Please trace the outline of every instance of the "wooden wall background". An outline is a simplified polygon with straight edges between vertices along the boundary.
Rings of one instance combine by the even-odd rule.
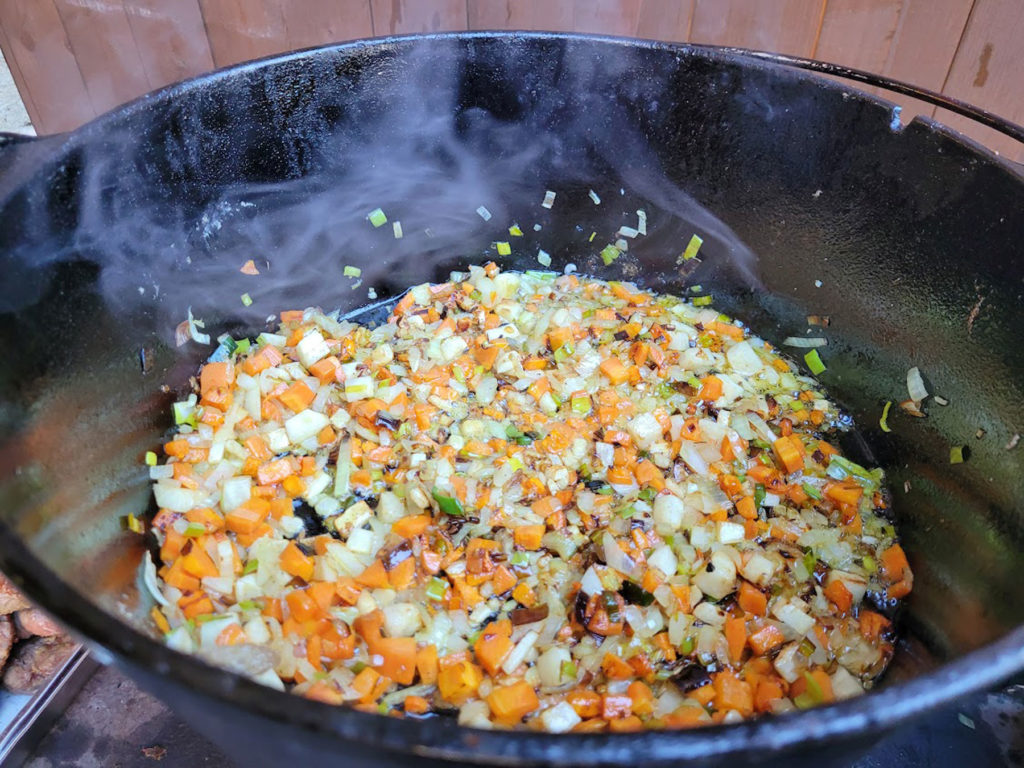
[[[516,29],[591,32],[700,43],[741,46],[807,56],[888,75],[972,102],[1018,122],[1024,122],[1024,0],[0,0],[0,44],[38,133],[63,132],[154,88],[219,67],[296,48],[362,37],[441,30]],[[1024,149],[1014,141],[955,116],[903,98],[906,113],[932,115],[1022,162]]]

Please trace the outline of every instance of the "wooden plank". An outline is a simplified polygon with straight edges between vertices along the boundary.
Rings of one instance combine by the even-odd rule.
[[[214,63],[198,0],[122,0],[141,61],[151,87],[156,88],[188,78],[213,69]]]
[[[641,0],[575,0],[573,5],[574,29],[576,32],[627,36],[635,35],[640,14]]]
[[[512,30],[574,31],[573,7],[572,3],[560,0],[467,0],[468,28],[474,30]]]
[[[888,60],[891,44],[899,24],[903,0],[828,0],[815,57],[830,62],[873,72],[882,72]]]
[[[369,2],[365,0],[279,0],[285,25],[287,48],[292,50],[373,36],[373,25]]]
[[[10,72],[30,120],[34,125],[38,123],[39,119],[38,111],[32,101],[28,85],[11,51],[11,45],[5,34],[2,24],[0,24],[0,49],[3,53],[4,60]]]
[[[132,32],[126,12],[121,2],[68,0],[54,0],[77,63],[85,82],[93,107],[97,113],[102,113],[151,90]]]
[[[374,34],[378,36],[445,31],[459,31],[468,29],[468,14],[466,0],[371,0],[371,6]]]
[[[85,85],[53,0],[0,0],[0,21],[7,43],[5,54],[18,70],[25,87],[24,100],[33,105],[33,121],[38,134],[56,133],[72,129],[96,116]]]
[[[690,41],[696,43],[742,47],[801,56],[812,56],[825,0],[697,0],[694,12]]]
[[[288,49],[284,20],[279,4],[273,0],[199,0],[214,64],[221,67],[282,52]]]
[[[1024,4],[1018,0],[976,0],[951,68],[943,92],[989,110],[1019,124],[1024,123],[1024,66]],[[1009,157],[1024,161],[1024,151],[1019,143],[995,131],[943,110],[938,110],[937,119]]]
[[[684,42],[690,40],[690,32],[694,16],[695,0],[643,0],[640,9],[636,33],[636,37],[677,42]]]

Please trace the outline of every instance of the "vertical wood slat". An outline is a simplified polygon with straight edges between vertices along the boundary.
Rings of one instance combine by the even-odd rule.
[[[976,0],[947,79],[944,93],[987,109],[1019,124],[1024,123],[1024,57],[1021,50],[1024,39],[1024,4],[1017,0]],[[1024,162],[1024,150],[1019,143],[995,131],[944,110],[938,110],[937,119],[1017,161]]]
[[[212,70],[214,64],[198,0],[122,0],[139,55],[151,88],[158,88]]]
[[[221,67],[278,53],[285,49],[284,36],[284,21],[278,3],[273,0],[199,0],[214,65]]]
[[[636,31],[637,37],[675,42],[685,42],[689,40],[694,14],[696,0],[642,0]]]
[[[882,72],[887,62],[892,40],[898,28],[903,0],[828,0],[815,57],[833,63],[874,72]]]
[[[468,28],[472,30],[500,30],[509,29],[555,31],[573,31],[573,4],[569,2],[553,2],[549,0],[467,0],[467,14]]]
[[[573,23],[575,32],[627,36],[635,35],[640,12],[641,0],[576,0],[573,4]]]
[[[33,101],[28,82],[23,76],[16,60],[11,52],[11,44],[7,38],[2,24],[0,24],[0,50],[4,55],[4,59],[17,89],[21,97],[30,121],[34,126],[38,126],[41,121],[40,115]]]
[[[690,41],[696,43],[744,47],[807,57],[812,54],[819,27],[824,0],[760,0],[756,3],[749,0],[696,0]]]
[[[466,0],[371,0],[371,8],[374,34],[378,36],[445,31],[458,31],[468,29],[468,10]]]
[[[904,0],[900,23],[892,42],[889,57],[881,74],[935,91],[941,91],[969,16],[974,0]],[[906,123],[915,115],[933,116],[935,109],[929,104],[909,98],[883,93],[883,97],[896,101],[903,107],[903,119]]]
[[[126,11],[121,3],[84,3],[73,0],[55,0],[55,4],[88,91],[93,108],[98,113],[105,112],[150,90],[150,85],[136,45]]]
[[[293,50],[349,40],[373,37],[372,16],[368,0],[280,0],[286,35],[286,50]]]
[[[25,87],[24,101],[32,107],[34,126],[39,134],[55,133],[73,129],[95,116],[82,74],[75,59],[53,0],[0,0],[0,25],[3,29],[5,42],[4,56],[16,68]]]

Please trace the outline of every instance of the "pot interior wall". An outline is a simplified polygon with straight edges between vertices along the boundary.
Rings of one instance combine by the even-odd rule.
[[[445,279],[450,270],[492,259],[509,268],[533,268],[540,247],[552,254],[553,264],[679,294],[698,282],[722,307],[771,341],[805,332],[807,314],[830,315],[823,382],[860,425],[860,444],[889,471],[896,516],[917,577],[905,621],[912,639],[893,667],[896,678],[994,640],[1024,620],[1024,598],[1018,587],[1024,504],[1023,450],[1003,448],[1024,423],[1020,245],[1024,240],[1024,181],[1005,166],[921,123],[894,131],[889,109],[827,82],[727,55],[681,48],[538,36],[470,36],[330,49],[250,66],[152,96],[47,147],[7,161],[0,185],[0,251],[5,277],[0,289],[2,524],[7,530],[0,557],[59,616],[80,600],[91,600],[117,616],[142,621],[133,581],[140,545],[120,520],[149,506],[143,451],[157,448],[168,425],[168,408],[209,349],[174,345],[174,329],[190,307],[213,334],[262,331],[270,314],[311,304],[348,311],[365,304],[370,286],[382,300],[419,281]],[[884,434],[878,422],[884,401],[906,399],[906,369],[915,364],[950,405],[928,404],[926,419],[913,419],[894,407]],[[650,231],[610,268],[595,256],[621,225],[635,226],[642,207]],[[378,206],[403,225],[403,239],[368,224],[365,214]],[[676,261],[694,231],[705,237],[699,267]],[[25,551],[45,563],[59,580],[21,568]],[[950,466],[950,445],[970,445],[969,461]],[[342,275],[345,264],[362,267],[361,286]],[[496,240],[512,240],[513,256],[496,257]],[[250,257],[262,272],[257,278],[238,272]],[[540,207],[546,189],[558,193],[552,209]],[[508,237],[515,222],[525,237]]]

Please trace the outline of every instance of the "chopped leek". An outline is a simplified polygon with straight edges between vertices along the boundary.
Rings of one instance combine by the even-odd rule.
[[[590,413],[592,407],[590,397],[585,395],[583,396],[571,398],[571,407],[574,413],[581,415],[586,415]]]
[[[243,571],[243,575],[247,575],[253,573],[258,569],[259,563],[257,559],[251,557],[245,564]]]
[[[510,236],[517,237],[523,237],[523,232],[517,223],[509,227],[509,232]]]
[[[491,213],[485,206],[481,206],[476,209],[477,214],[485,221],[489,221],[492,217]]]
[[[545,251],[542,248],[538,253],[537,259],[540,264],[546,267],[550,267],[551,263],[551,256]]]
[[[549,190],[545,192],[544,199],[541,206],[547,209],[552,209],[556,194],[555,192]]]
[[[400,221],[395,221],[393,224],[393,235],[395,239],[403,239],[404,235],[403,229]]]
[[[822,500],[822,494],[820,490],[814,486],[807,483],[803,483],[802,486],[803,491],[811,498],[818,500]]]
[[[702,238],[695,234],[694,233],[685,250],[680,257],[680,261],[689,261],[696,257],[703,242]]]
[[[691,303],[696,307],[703,307],[708,306],[713,302],[713,298],[710,294],[705,296],[700,296],[693,299]]]
[[[346,277],[360,277],[362,272],[360,268],[346,265],[343,270],[343,275]]]
[[[621,254],[620,250],[613,245],[607,245],[600,253],[603,263],[607,266],[612,264]]]
[[[959,464],[964,462],[966,457],[965,454],[965,450],[964,446],[953,446],[950,450],[950,464]]]
[[[431,600],[438,602],[443,601],[448,588],[448,581],[437,577],[433,577],[428,582],[426,586],[426,596]]]
[[[511,254],[511,248],[509,242],[496,242],[496,247],[498,255],[507,256]]]
[[[147,451],[145,454],[145,464],[148,466],[156,466],[158,462],[158,457],[156,453],[152,451]]]
[[[817,349],[813,349],[805,354],[804,357],[805,362],[813,375],[818,375],[826,370],[826,366],[821,359]]]
[[[595,191],[591,189],[588,194],[591,199],[595,205],[599,205],[601,203],[601,199]]]
[[[141,534],[144,533],[144,527],[142,523],[135,515],[130,514],[126,516],[126,524],[129,530],[137,534]]]
[[[888,426],[887,421],[888,415],[893,401],[886,401],[879,423],[881,430],[887,433],[891,432],[891,428]]]
[[[243,293],[240,298],[242,305],[248,307],[252,305],[253,301],[252,297],[247,293]]]
[[[514,566],[521,567],[529,564],[529,558],[525,551],[517,550],[512,553],[509,562]]]
[[[380,207],[368,213],[367,217],[371,224],[377,229],[388,221],[386,215]]]

